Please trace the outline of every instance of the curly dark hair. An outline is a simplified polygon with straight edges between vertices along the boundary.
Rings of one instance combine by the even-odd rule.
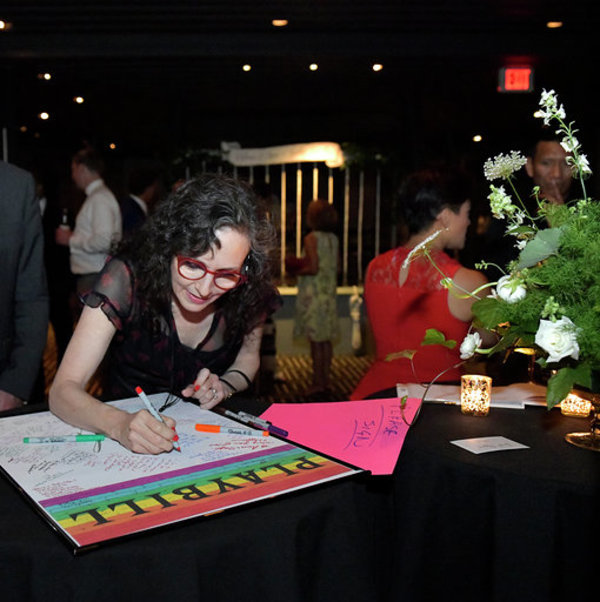
[[[426,229],[432,224],[443,209],[448,208],[455,213],[459,213],[461,206],[471,197],[471,184],[467,175],[461,172],[443,168],[429,168],[412,173],[403,181],[398,192],[399,209],[401,218],[410,234],[418,233]]]
[[[171,271],[172,260],[177,255],[196,257],[209,251],[213,246],[219,248],[221,244],[215,232],[224,227],[230,227],[247,235],[250,242],[250,251],[242,268],[248,279],[244,284],[226,293],[217,300],[217,307],[223,311],[226,325],[226,336],[241,332],[247,334],[277,307],[278,294],[271,281],[270,254],[274,248],[274,231],[250,187],[242,182],[223,175],[205,174],[183,184],[157,205],[154,211],[138,231],[129,239],[122,242],[116,250],[116,255],[130,264],[136,279],[136,292],[141,304],[141,310],[147,317],[160,322],[168,314],[172,298]]]

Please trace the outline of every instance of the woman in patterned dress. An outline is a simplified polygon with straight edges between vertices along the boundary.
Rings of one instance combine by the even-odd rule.
[[[330,369],[333,353],[333,341],[338,333],[338,326],[336,292],[338,267],[339,263],[338,238],[334,232],[337,222],[337,214],[334,207],[325,200],[318,199],[311,202],[307,209],[307,225],[311,230],[304,238],[302,267],[296,272],[299,277],[295,321],[295,334],[307,337],[310,343],[313,371],[312,385],[307,391],[307,396],[329,392]]]

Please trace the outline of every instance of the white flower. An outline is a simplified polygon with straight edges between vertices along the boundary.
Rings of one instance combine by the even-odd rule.
[[[571,357],[576,360],[579,358],[579,346],[577,342],[576,328],[572,321],[564,315],[560,320],[554,321],[541,319],[535,338],[535,343],[541,348],[549,354],[547,360],[549,362],[557,362],[566,357]]]
[[[500,154],[492,159],[488,159],[484,165],[484,174],[486,178],[491,181],[501,178],[502,179],[507,179],[515,172],[522,168],[526,162],[526,158],[516,151],[512,151],[509,155]]]
[[[580,145],[578,140],[574,136],[568,137],[568,136],[563,138],[563,139],[560,143],[561,147],[568,153],[572,152],[577,151]]]
[[[490,188],[491,192],[488,196],[490,203],[490,207],[494,217],[497,219],[503,219],[507,216],[512,216],[517,210],[516,206],[512,203],[511,197],[505,192],[504,185],[497,188],[491,184]]]
[[[499,297],[503,300],[509,303],[515,303],[525,298],[527,291],[522,281],[510,275],[506,275],[500,278],[496,286],[496,290]]]
[[[481,336],[476,331],[475,333],[467,334],[464,339],[460,346],[460,359],[465,360],[471,358],[475,353],[478,349],[482,342]]]
[[[582,175],[591,175],[592,171],[589,165],[589,162],[585,154],[580,154],[574,159],[574,163]]]
[[[523,250],[527,244],[528,240],[524,239],[520,239],[515,243],[515,247],[519,250]]]
[[[405,269],[410,263],[413,259],[417,257],[422,250],[427,248],[429,244],[439,236],[443,230],[441,229],[436,231],[414,247],[407,256],[404,261],[402,265],[402,269]]]

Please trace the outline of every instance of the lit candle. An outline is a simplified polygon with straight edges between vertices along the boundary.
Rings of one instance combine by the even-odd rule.
[[[571,393],[560,404],[562,414],[567,416],[578,417],[586,417],[589,415],[592,405],[590,401]]]
[[[489,413],[491,397],[492,378],[488,376],[478,375],[463,375],[461,378],[461,410],[464,414],[476,416],[484,416]]]

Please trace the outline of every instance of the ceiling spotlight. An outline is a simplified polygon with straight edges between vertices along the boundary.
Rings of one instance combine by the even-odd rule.
[[[286,19],[273,19],[272,21],[272,25],[275,27],[284,27],[288,25],[288,20]]]
[[[1,20],[0,21],[0,31],[7,31],[11,29],[12,27],[12,23],[7,21]]]
[[[482,141],[482,139],[483,139],[481,135],[478,134],[473,136],[472,140],[477,143]]]
[[[45,121],[49,119],[49,113],[48,113],[44,111],[38,114],[38,118]]]
[[[23,125],[21,127],[20,125],[19,131],[22,133],[26,133],[28,129],[27,126]]]
[[[84,98],[81,96],[75,96],[73,99],[74,102],[78,104],[83,104],[84,102]]]
[[[115,150],[116,148],[116,144],[114,143],[110,143],[108,146],[110,150]]]
[[[317,71],[318,69],[318,64],[314,63],[311,63],[309,67],[310,70],[313,71]]]
[[[52,75],[50,73],[46,72],[42,73],[39,73],[37,74],[37,78],[41,80],[49,81],[52,79]]]
[[[242,71],[248,72],[250,71],[252,67],[248,64],[244,64],[242,68],[244,70]]]
[[[560,28],[563,26],[563,22],[559,21],[550,21],[546,23],[546,27],[550,29],[555,29]]]
[[[372,65],[372,69],[374,72],[378,72],[382,70],[383,69],[383,65],[379,63],[376,63]]]

